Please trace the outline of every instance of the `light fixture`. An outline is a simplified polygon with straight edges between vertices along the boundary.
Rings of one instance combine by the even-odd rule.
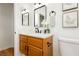
[[[55,11],[51,11],[49,14],[50,19],[50,23],[51,27],[55,26],[55,20],[56,12]]]
[[[49,14],[49,16],[53,15],[54,17],[56,14],[56,12],[55,11],[51,11]]]
[[[38,3],[34,3],[34,7],[37,8],[43,5],[44,4]]]
[[[27,9],[24,9],[20,12],[23,14],[29,12]]]

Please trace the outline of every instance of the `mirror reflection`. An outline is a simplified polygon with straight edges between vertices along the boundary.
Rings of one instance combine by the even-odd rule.
[[[46,6],[44,5],[40,7],[35,9],[34,12],[34,26],[37,27],[43,27],[42,23],[46,18]]]
[[[29,26],[29,13],[28,12],[23,14],[22,15],[22,25],[25,26]]]

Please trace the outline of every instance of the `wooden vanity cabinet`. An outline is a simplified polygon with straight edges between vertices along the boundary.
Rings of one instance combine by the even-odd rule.
[[[53,51],[52,46],[53,48],[52,43],[52,36],[47,38],[39,38],[25,35],[20,34],[20,51],[21,53],[26,55],[29,56],[52,56],[53,54],[52,55]]]
[[[25,35],[21,35],[19,36],[20,40],[20,46],[19,44],[20,48],[20,52],[26,55],[27,55],[27,46],[28,48],[27,43],[27,37]]]

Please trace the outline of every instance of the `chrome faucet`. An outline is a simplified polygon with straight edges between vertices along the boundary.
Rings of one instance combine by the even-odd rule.
[[[35,33],[42,33],[42,30],[40,30],[37,28],[35,28]]]
[[[39,33],[39,29],[37,28],[35,28],[35,32],[38,33]]]
[[[45,33],[50,33],[50,29],[45,29],[44,33],[47,34]]]

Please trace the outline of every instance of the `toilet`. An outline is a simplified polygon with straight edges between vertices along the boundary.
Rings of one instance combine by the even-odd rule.
[[[60,36],[58,42],[59,42],[58,46],[59,44],[59,52],[61,56],[79,56],[79,39],[73,39],[61,37]]]

